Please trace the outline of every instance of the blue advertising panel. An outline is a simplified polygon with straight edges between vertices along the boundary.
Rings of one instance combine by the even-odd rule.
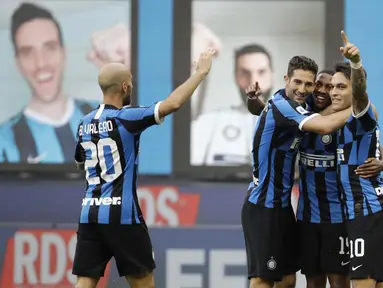
[[[166,98],[171,93],[172,87],[172,53],[173,41],[172,37],[173,23],[173,12],[172,8],[173,4],[172,0],[153,1],[149,0],[140,0],[138,3],[138,64],[138,104],[145,106]],[[172,171],[171,161],[172,157],[172,117],[167,117],[164,123],[159,127],[152,128],[143,133],[140,148],[140,161],[139,172],[143,174],[170,174]]]
[[[380,47],[383,42],[382,37],[380,35],[383,28],[383,19],[381,16],[381,12],[383,8],[383,1],[364,1],[362,5],[360,1],[356,0],[346,0],[345,11],[345,27],[349,41],[357,45],[361,52],[363,63],[368,75],[367,84],[367,91],[372,103],[376,106],[378,112],[382,110],[383,106],[383,99],[381,95],[382,91],[381,85],[383,76],[383,72],[381,64],[381,54],[377,47]],[[383,122],[382,117],[380,117],[379,122],[382,128]]]

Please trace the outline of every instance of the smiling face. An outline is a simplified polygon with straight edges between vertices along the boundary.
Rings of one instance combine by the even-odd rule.
[[[346,77],[345,76],[342,72],[338,72],[333,75],[331,82],[331,88],[330,93],[332,104],[333,110],[336,111],[340,111],[348,108],[351,107],[352,101],[352,87],[351,80]]]
[[[330,74],[325,73],[321,73],[317,75],[317,76],[313,93],[314,99],[314,104],[316,108],[320,111],[327,107],[331,104],[330,92],[331,88],[331,83],[332,75]]]
[[[311,71],[299,69],[295,69],[292,74],[291,77],[285,76],[284,77],[286,85],[285,87],[286,95],[291,99],[296,101],[301,104],[304,104],[308,95],[312,94],[314,87],[315,74]]]
[[[55,100],[61,92],[62,80],[65,61],[65,52],[60,41],[58,28],[54,22],[48,19],[39,19],[37,18],[29,21],[20,26],[15,36],[16,56],[16,60],[20,71],[27,81],[33,92],[33,96],[44,102],[51,102]]]

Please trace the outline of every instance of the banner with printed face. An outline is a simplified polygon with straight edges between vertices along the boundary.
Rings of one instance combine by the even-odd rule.
[[[105,64],[111,62],[121,62],[131,68],[131,44],[130,1],[115,1],[111,0],[95,1],[22,1],[4,0],[0,15],[0,61],[5,68],[0,73],[0,82],[2,89],[0,97],[0,164],[8,163],[15,164],[57,164],[74,163],[73,156],[77,126],[82,116],[96,108],[102,99],[102,94],[97,82],[98,71]]]

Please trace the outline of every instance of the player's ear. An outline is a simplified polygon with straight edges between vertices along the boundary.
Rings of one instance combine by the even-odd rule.
[[[123,93],[126,93],[127,89],[128,91],[128,86],[126,82],[124,82],[126,81],[122,82],[121,87]]]
[[[285,84],[288,84],[289,80],[289,77],[286,75],[284,75]]]

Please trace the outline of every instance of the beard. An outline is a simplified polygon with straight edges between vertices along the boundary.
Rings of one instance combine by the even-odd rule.
[[[131,91],[128,90],[124,96],[122,97],[123,105],[123,106],[127,106],[131,105]]]
[[[270,99],[271,95],[272,88],[269,89],[264,91],[262,91],[262,95],[260,97],[261,100],[265,103]],[[246,105],[247,101],[247,94],[241,89],[239,89],[239,90],[241,97],[242,100],[245,105]]]

